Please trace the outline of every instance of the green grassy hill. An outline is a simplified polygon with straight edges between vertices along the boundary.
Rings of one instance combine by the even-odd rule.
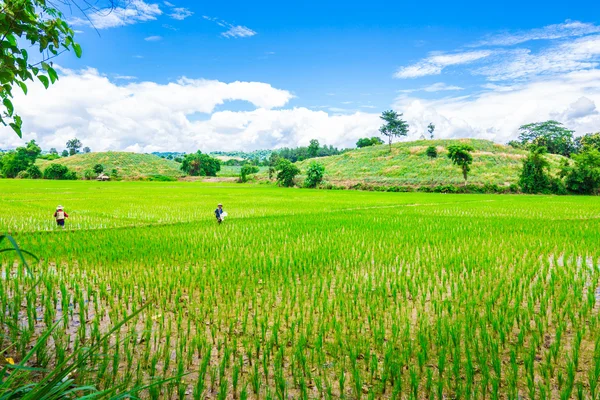
[[[42,170],[51,163],[57,163],[62,164],[75,171],[81,176],[85,170],[92,169],[95,164],[103,164],[105,173],[110,174],[112,169],[116,169],[120,177],[124,179],[142,179],[151,175],[163,175],[173,177],[177,177],[183,175],[179,169],[179,164],[174,161],[161,158],[155,155],[123,152],[99,152],[95,153],[79,154],[72,156],[51,161],[45,160],[38,160],[36,163]]]
[[[341,155],[319,158],[318,161],[324,164],[326,169],[325,178],[329,182],[341,184],[351,184],[361,182],[385,185],[421,185],[460,184],[464,182],[460,168],[452,164],[447,155],[447,147],[454,144],[469,144],[475,148],[473,155],[474,159],[469,177],[469,183],[476,184],[488,183],[502,185],[517,183],[522,165],[522,161],[528,152],[485,140],[467,139],[458,140],[423,140],[393,144],[391,153],[387,144],[354,150]],[[427,147],[432,145],[437,147],[438,157],[433,160],[425,154]],[[547,155],[554,172],[562,156]],[[303,173],[311,160],[298,163]]]

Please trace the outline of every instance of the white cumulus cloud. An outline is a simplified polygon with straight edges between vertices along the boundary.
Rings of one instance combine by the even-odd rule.
[[[380,120],[377,114],[359,113],[335,116],[323,111],[315,111],[303,108],[280,109],[294,97],[291,93],[260,82],[235,82],[227,83],[209,80],[182,78],[175,82],[164,84],[145,82],[118,85],[94,69],[74,71],[60,69],[60,81],[47,90],[39,85],[32,85],[27,96],[15,95],[15,106],[24,120],[23,141],[9,129],[0,127],[0,148],[8,148],[23,144],[27,140],[35,139],[45,148],[63,148],[68,139],[76,137],[95,151],[108,150],[125,150],[145,152],[164,150],[178,151],[252,149],[304,145],[313,137],[324,143],[340,146],[351,146],[360,136],[377,134]],[[251,111],[215,110],[216,106],[227,107],[227,101],[244,100],[257,108]]]
[[[430,122],[436,124],[436,136],[442,138],[474,137],[487,139],[502,143],[516,137],[518,128],[523,124],[551,119],[557,119],[578,134],[598,131],[600,127],[600,117],[595,106],[600,103],[600,70],[589,70],[573,72],[559,76],[512,86],[508,88],[504,86],[490,87],[480,94],[454,97],[435,100],[428,100],[404,94],[397,98],[394,108],[403,113],[411,125],[411,138],[417,138],[423,133]]]

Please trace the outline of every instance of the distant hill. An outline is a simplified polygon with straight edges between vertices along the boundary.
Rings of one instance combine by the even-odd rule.
[[[103,164],[105,173],[110,174],[112,169],[117,169],[119,176],[125,179],[142,179],[145,177],[158,174],[173,177],[177,177],[183,175],[179,169],[180,164],[174,161],[165,159],[151,154],[143,154],[123,152],[97,152],[92,153],[85,153],[50,161],[38,159],[36,163],[42,170],[51,163],[57,163],[62,164],[82,175],[85,170],[90,169],[97,164]]]
[[[476,184],[490,183],[500,185],[508,185],[518,181],[523,159],[528,152],[485,140],[467,139],[457,140],[422,140],[410,142],[393,143],[391,155],[387,144],[353,150],[340,155],[312,159],[317,160],[325,165],[325,179],[333,183],[348,184],[361,182],[385,185],[425,185],[460,184],[464,182],[460,168],[452,164],[447,155],[447,147],[456,144],[470,144],[475,150],[473,154],[474,159],[469,178],[469,183]],[[438,151],[438,158],[430,159],[425,153],[428,146],[435,146]],[[553,167],[557,167],[562,156],[554,155],[546,155]],[[306,160],[297,164],[304,173],[306,167],[312,160]]]

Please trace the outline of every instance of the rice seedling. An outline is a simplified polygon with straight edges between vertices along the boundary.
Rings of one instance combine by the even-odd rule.
[[[0,181],[4,214],[0,218],[0,231],[11,231],[21,247],[40,257],[27,268],[16,252],[0,252],[0,324],[0,370],[16,382],[15,372],[43,378],[46,371],[78,361],[67,381],[104,397],[133,392],[143,398],[195,399],[380,398],[572,398],[597,399],[600,381],[600,303],[596,294],[600,279],[600,232],[596,229],[600,208],[595,198],[580,197],[407,194],[280,189],[266,185],[246,186],[219,184],[120,182],[116,183],[24,181]],[[71,217],[65,230],[54,229],[50,213],[58,203],[65,204]],[[221,201],[231,217],[217,226],[211,211]],[[14,370],[8,360],[27,369]]]

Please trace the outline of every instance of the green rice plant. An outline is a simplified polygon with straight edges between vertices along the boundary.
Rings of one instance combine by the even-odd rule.
[[[266,185],[242,185],[171,182],[45,182],[0,180],[4,212],[0,219],[0,230],[21,229],[16,237],[25,248],[40,256],[29,276],[16,252],[0,252],[0,323],[0,369],[9,358],[18,365],[34,343],[57,323],[47,342],[26,361],[26,368],[51,368],[73,357],[79,362],[86,348],[100,346],[73,375],[74,384],[121,392],[172,376],[181,377],[144,390],[141,398],[219,397],[284,398],[294,397],[353,398],[530,398],[597,398],[600,361],[593,349],[600,337],[596,292],[600,280],[596,202],[591,198],[580,197],[467,195],[344,191],[293,191]],[[72,216],[66,230],[54,230],[48,211],[63,202]],[[153,298],[152,305],[102,341],[111,326]],[[217,225],[211,212],[219,201],[231,215],[225,224]]]

